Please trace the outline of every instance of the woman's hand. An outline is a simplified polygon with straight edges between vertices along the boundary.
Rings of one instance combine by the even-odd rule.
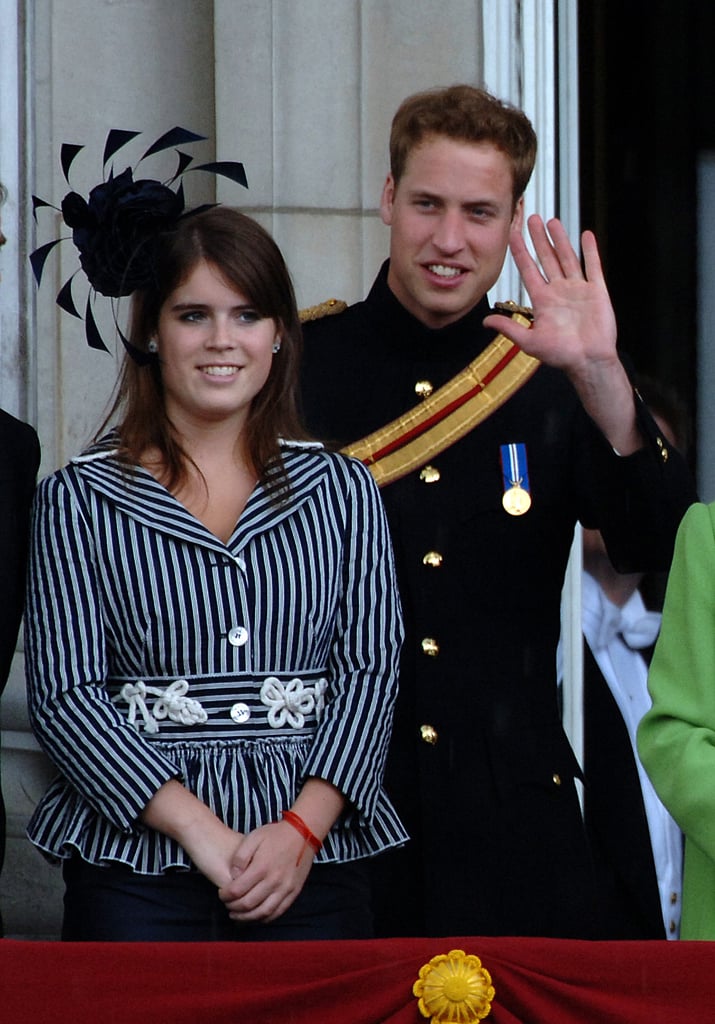
[[[226,906],[232,919],[239,921],[273,921],[288,909],[301,891],[312,866],[315,852],[303,834],[286,820],[262,826],[245,836],[233,861],[231,882],[220,889],[219,894]],[[322,779],[312,777],[308,778],[291,809],[320,844],[345,807],[345,798],[333,785]]]
[[[226,906],[230,917],[237,921],[273,921],[284,913],[292,904],[302,889],[313,863],[313,851],[302,835],[286,822],[282,821],[259,827],[244,837],[232,860],[232,879],[219,890],[219,896]]]
[[[244,839],[243,835],[232,830],[217,817],[212,810],[175,779],[163,784],[143,810],[142,819],[146,825],[176,840],[188,854],[198,870],[218,887],[228,884],[231,880],[234,860]]]

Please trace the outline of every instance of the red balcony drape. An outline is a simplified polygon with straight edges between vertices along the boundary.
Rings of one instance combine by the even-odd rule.
[[[480,957],[497,991],[487,1024],[704,1024],[715,1021],[715,943],[626,942],[616,943],[537,939],[471,937],[467,938],[239,944],[84,944],[0,940],[0,1020],[25,1024],[328,1024],[417,1024],[422,1021],[411,989],[421,966],[435,956],[457,948]]]

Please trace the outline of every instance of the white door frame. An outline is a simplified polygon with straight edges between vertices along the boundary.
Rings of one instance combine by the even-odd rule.
[[[539,142],[536,167],[525,197],[525,214],[537,212],[546,217],[558,215],[564,223],[571,239],[577,246],[580,233],[577,0],[522,0],[518,3],[506,3],[501,0],[483,0],[484,84],[491,92],[523,109],[534,123]],[[577,527],[563,591],[562,616],[564,671],[564,724],[578,761],[583,764],[583,655],[581,614],[581,530]],[[493,292],[495,298],[509,298],[529,304],[513,263],[509,260]]]
[[[24,0],[0,0],[0,125],[0,178],[9,194],[1,212],[3,228],[7,241],[0,251],[0,266],[2,297],[0,304],[0,405],[8,411],[36,423],[36,402],[34,396],[34,351],[27,340],[35,336],[32,325],[34,307],[31,270],[27,259],[32,237],[28,168],[32,166],[33,137],[30,95],[32,77],[28,62],[33,4]]]

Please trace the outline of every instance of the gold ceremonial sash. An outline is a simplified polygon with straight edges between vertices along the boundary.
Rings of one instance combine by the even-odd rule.
[[[446,449],[491,415],[532,376],[540,364],[539,360],[526,354],[500,333],[477,358],[446,384],[408,412],[364,438],[342,448],[344,453],[357,458],[368,466],[378,485],[383,487],[401,478]],[[520,313],[512,312],[512,318],[527,326],[531,321]]]

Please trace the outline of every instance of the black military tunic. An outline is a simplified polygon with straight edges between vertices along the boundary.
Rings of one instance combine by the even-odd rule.
[[[374,863],[377,926],[379,935],[507,934],[598,937],[601,932],[593,893],[591,863],[574,784],[579,769],[562,728],[557,699],[555,652],[559,633],[561,589],[576,521],[603,529],[614,563],[623,570],[667,567],[678,522],[695,495],[687,469],[675,453],[669,453],[648,414],[638,409],[649,444],[635,455],[619,459],[587,416],[569,382],[561,372],[543,366],[497,412],[446,451],[382,490],[393,537],[407,632],[386,786],[413,840],[402,850],[382,855]],[[413,407],[424,392],[444,384],[476,357],[494,336],[481,325],[490,308],[485,300],[460,321],[439,330],[427,329],[399,304],[386,285],[386,264],[366,300],[339,314],[306,325],[303,398],[307,424],[317,436],[340,445],[357,440]],[[527,513],[514,517],[504,510],[501,445],[524,445],[533,504]]]

